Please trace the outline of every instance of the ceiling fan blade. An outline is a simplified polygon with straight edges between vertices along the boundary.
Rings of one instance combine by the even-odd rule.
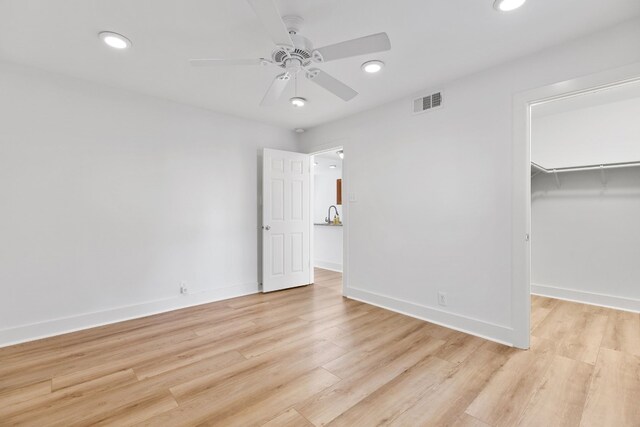
[[[383,32],[323,47],[316,50],[322,57],[322,62],[331,61],[356,56],[390,50],[391,46],[389,38],[387,34]]]
[[[345,101],[349,101],[359,94],[358,92],[333,77],[324,71],[315,68],[309,70],[307,73],[307,78]]]
[[[257,59],[190,59],[189,61],[192,66],[238,66],[255,65],[259,65],[264,62],[264,59],[259,58]]]
[[[260,104],[262,106],[269,106],[275,104],[279,99],[290,80],[290,75],[286,72],[275,77],[269,88],[263,98]]]
[[[280,14],[273,0],[247,0],[251,6],[266,30],[275,44],[281,46],[289,46],[293,47],[293,43],[285,24],[282,19]]]

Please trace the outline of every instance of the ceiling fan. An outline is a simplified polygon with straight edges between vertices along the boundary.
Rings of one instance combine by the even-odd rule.
[[[320,63],[378,52],[390,50],[391,46],[387,34],[383,32],[318,48],[314,48],[310,40],[298,34],[303,20],[297,16],[281,16],[273,0],[247,0],[272,39],[276,46],[269,58],[243,59],[191,59],[190,63],[195,66],[219,66],[272,65],[282,68],[284,72],[276,76],[259,105],[266,106],[275,104],[282,94],[291,79],[297,79],[297,75],[303,71],[306,78],[345,101],[353,99],[358,93],[353,89],[320,69],[313,67],[313,63]],[[304,98],[300,98],[296,96],[290,100],[294,106],[302,106],[305,102]]]

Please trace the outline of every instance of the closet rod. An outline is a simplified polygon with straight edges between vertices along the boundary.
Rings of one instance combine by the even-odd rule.
[[[636,162],[631,162],[609,163],[605,164],[589,165],[569,167],[565,167],[550,169],[545,168],[541,166],[534,162],[530,162],[532,166],[542,172],[547,173],[553,173],[566,172],[588,170],[599,170],[617,168],[632,167],[636,167],[640,166],[640,161],[634,161]]]

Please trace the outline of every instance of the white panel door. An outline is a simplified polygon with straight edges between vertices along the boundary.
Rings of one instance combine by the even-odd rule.
[[[310,243],[312,222],[310,212],[310,157],[305,154],[268,149],[264,149],[263,156],[263,277],[263,292],[267,292],[304,285],[311,284],[310,251]]]

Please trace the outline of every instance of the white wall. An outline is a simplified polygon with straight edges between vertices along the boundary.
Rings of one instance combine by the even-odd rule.
[[[600,171],[592,171],[565,173],[560,175],[561,185],[558,189],[553,175],[537,175],[532,182],[532,291],[541,294],[630,310],[640,311],[640,223],[640,168],[613,169],[606,172],[606,185],[602,184]]]
[[[339,226],[314,226],[314,266],[320,268],[341,272],[343,271],[343,227]]]
[[[11,64],[0,63],[0,253],[0,345],[153,312],[258,291],[258,205],[260,146],[295,150],[296,142],[292,132],[261,124]],[[179,284],[184,281],[189,286],[190,296],[179,296]]]
[[[537,106],[532,109],[532,142],[531,151],[532,160],[546,168],[550,168],[631,161],[640,161],[640,96],[633,98],[584,108],[574,109],[553,114],[542,115],[536,114]],[[638,87],[639,83],[608,90],[615,92],[623,91],[638,92],[629,86]],[[603,98],[601,94],[583,95],[583,97]],[[555,102],[571,105],[573,100]]]
[[[469,77],[428,88],[444,91],[443,109],[416,116],[411,115],[412,95],[346,119],[318,127],[302,135],[303,146],[310,152],[341,144],[345,152],[344,175],[346,193],[354,193],[357,200],[345,207],[348,264],[346,268],[347,295],[504,342],[513,342],[511,299],[511,152],[514,93],[640,61],[640,21],[636,20],[620,26]],[[437,291],[447,292],[448,306],[438,306]]]
[[[331,160],[315,156],[318,163],[314,168],[314,223],[322,224],[327,216],[329,206],[335,205],[342,221],[342,205],[336,205],[337,197],[337,189],[336,180],[342,178],[342,160]],[[337,271],[342,271],[343,265],[343,227],[335,226],[314,226],[314,266]],[[332,169],[328,168],[329,164],[335,164],[338,168]],[[331,209],[331,220],[335,214],[335,209]]]

